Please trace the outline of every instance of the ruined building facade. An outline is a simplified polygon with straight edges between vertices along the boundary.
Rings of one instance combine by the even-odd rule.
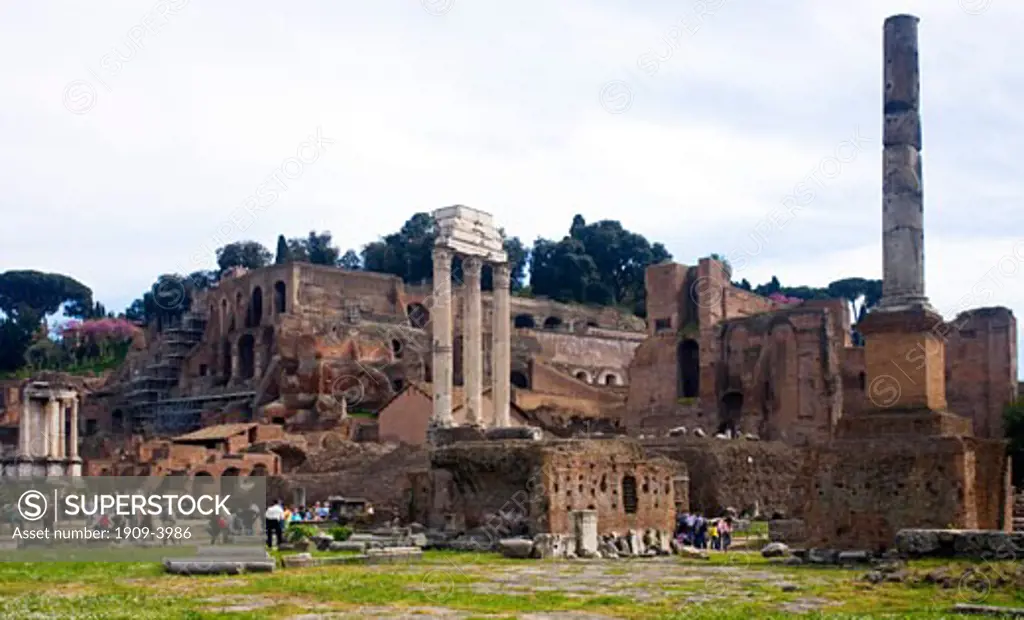
[[[122,370],[82,413],[90,429],[120,432],[182,433],[198,428],[211,411],[231,416],[223,421],[258,419],[279,423],[330,426],[353,410],[374,412],[413,381],[431,381],[429,329],[432,304],[430,285],[409,286],[393,275],[290,262],[223,278],[215,288],[198,293],[183,319],[150,332],[146,350],[132,352]],[[602,414],[592,403],[599,401],[612,407],[624,405],[629,363],[644,336],[643,320],[610,308],[594,308],[512,296],[511,311],[513,401],[525,392],[523,407],[575,407],[583,413]],[[456,385],[463,384],[462,288],[456,281],[454,320],[454,377]],[[491,294],[482,293],[484,325],[490,326]],[[485,339],[484,374],[490,376],[489,337]],[[534,391],[548,396],[530,398]]]
[[[863,347],[852,345],[850,308],[844,300],[814,300],[788,306],[734,286],[721,262],[706,257],[693,267],[668,262],[647,268],[648,337],[637,349],[629,370],[629,396],[624,415],[627,427],[654,434],[682,426],[712,434],[729,430],[796,445],[827,443],[841,415],[861,411],[870,406]],[[1002,411],[1017,395],[1017,322],[1010,309],[982,308],[961,313],[943,328],[946,345],[945,370],[949,407],[972,421],[978,437],[1002,438]]]

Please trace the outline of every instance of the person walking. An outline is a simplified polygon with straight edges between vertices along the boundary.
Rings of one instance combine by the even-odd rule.
[[[721,550],[726,552],[731,544],[732,524],[732,520],[731,516],[720,521],[719,528],[719,532],[721,539]]]
[[[280,547],[284,526],[285,512],[281,500],[277,500],[274,504],[267,509],[265,513],[265,527],[267,539],[267,545],[268,549],[274,549],[274,538],[276,537],[277,548]]]
[[[720,550],[720,543],[718,527],[718,521],[713,521],[709,523],[708,532],[710,540],[710,545],[712,550]]]

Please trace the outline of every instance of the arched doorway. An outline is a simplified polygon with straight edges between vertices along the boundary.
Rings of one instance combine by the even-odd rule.
[[[523,373],[519,371],[513,371],[510,376],[510,383],[514,386],[521,389],[529,389],[529,382],[527,376]]]
[[[280,314],[286,312],[286,284],[282,281],[277,281],[274,285],[274,310],[276,314]]]
[[[603,377],[602,383],[607,386],[616,386],[621,385],[621,381],[619,376],[614,373],[606,373]]]
[[[254,378],[255,370],[255,343],[252,334],[245,334],[239,340],[239,373],[241,378],[246,379]]]
[[[678,377],[677,396],[684,398],[694,398],[699,396],[699,379],[700,375],[699,354],[699,346],[697,342],[691,339],[686,339],[678,345],[677,354]]]
[[[268,475],[268,470],[266,466],[262,464],[258,464],[253,467],[251,471],[250,476],[257,476],[264,477]]]
[[[263,311],[262,304],[262,289],[258,286],[253,289],[248,314],[249,327],[257,327],[260,325]]]
[[[577,380],[587,383],[591,382],[589,375],[584,370],[579,370],[574,375]]]
[[[547,330],[553,330],[557,329],[562,326],[562,322],[561,318],[554,316],[549,317],[544,321],[543,328]]]
[[[222,373],[221,373],[224,378],[230,378],[232,374],[232,354],[230,342],[227,338],[224,338],[222,342]]]
[[[412,303],[407,306],[407,313],[411,327],[422,329],[429,324],[430,318],[430,314],[426,307],[419,303]]]
[[[513,322],[515,328],[535,328],[536,324],[533,316],[526,314],[519,314],[514,317],[514,324]]]
[[[743,394],[737,391],[730,391],[724,395],[721,402],[720,417],[720,423],[717,432],[722,433],[729,431],[735,436],[739,430],[742,417],[743,401]]]

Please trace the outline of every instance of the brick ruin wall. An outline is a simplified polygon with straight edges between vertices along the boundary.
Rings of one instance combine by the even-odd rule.
[[[647,458],[639,444],[626,440],[562,440],[544,442],[464,443],[447,447],[434,453],[431,471],[411,476],[410,516],[426,520],[425,524],[436,528],[444,523],[446,514],[457,515],[454,522],[467,529],[487,526],[495,516],[504,513],[517,513],[524,521],[529,533],[571,533],[571,514],[573,510],[588,509],[597,510],[599,533],[624,533],[630,529],[672,530],[674,526],[675,510],[674,481],[682,468],[668,461]]]
[[[808,544],[882,551],[892,546],[897,530],[909,527],[929,529],[1003,529],[1009,525],[1003,498],[1009,496],[1005,445],[997,441],[952,437],[933,438],[882,436],[875,440],[841,441],[828,448],[811,449],[802,476],[803,486],[798,494],[803,505],[799,513],[807,525]]]
[[[662,456],[684,464],[689,477],[689,509],[710,516],[720,516],[728,507],[743,512],[752,512],[755,508],[764,516],[771,517],[777,513],[791,517],[802,506],[792,490],[800,487],[807,456],[807,450],[779,442],[723,440],[711,438],[680,437],[664,439],[646,439],[641,442],[648,454]]]

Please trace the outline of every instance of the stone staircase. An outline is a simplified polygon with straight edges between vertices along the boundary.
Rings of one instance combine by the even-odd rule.
[[[152,351],[144,367],[134,373],[123,392],[124,404],[128,414],[128,422],[134,427],[142,428],[151,426],[160,402],[168,399],[173,388],[177,386],[184,361],[195,346],[201,342],[206,325],[206,317],[198,313],[190,311],[185,313],[178,322],[164,329],[157,345]]]

